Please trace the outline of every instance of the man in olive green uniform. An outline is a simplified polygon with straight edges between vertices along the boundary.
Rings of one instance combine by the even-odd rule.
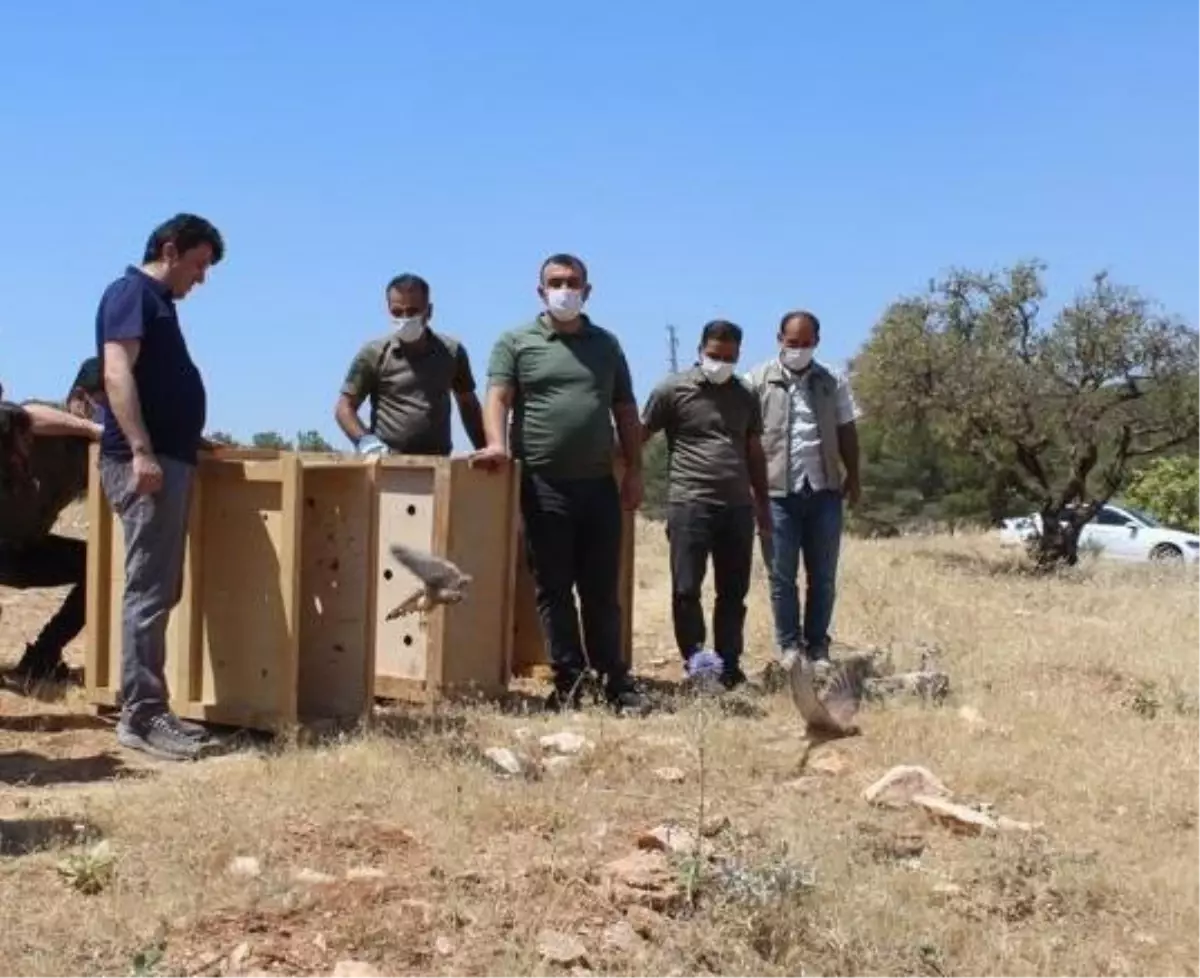
[[[97,363],[93,360],[84,363],[67,400],[67,411],[39,402],[0,405],[0,469],[0,584],[18,589],[72,586],[63,603],[24,652],[21,661],[7,675],[20,684],[68,679],[69,671],[62,657],[66,646],[84,629],[86,615],[86,541],[51,533],[62,511],[88,489],[88,442],[99,439],[102,427],[90,419],[92,403],[104,397]]]
[[[637,509],[642,495],[641,432],[629,368],[619,340],[580,311],[591,291],[583,261],[560,253],[543,262],[537,290],[547,308],[531,322],[501,335],[491,354],[486,418],[487,448],[474,456],[481,465],[513,455],[522,465],[521,505],[527,554],[535,584],[537,604],[554,671],[555,690],[548,704],[551,708],[577,707],[586,659],[604,680],[606,701],[617,710],[639,710],[643,704],[632,683],[620,649],[620,613],[618,591],[623,508]],[[627,467],[619,490],[614,475],[614,420]],[[507,422],[512,411],[511,446]]]
[[[335,409],[335,419],[361,456],[388,453],[449,456],[452,449],[450,398],[453,393],[467,434],[476,449],[485,446],[481,409],[466,348],[454,337],[432,330],[429,325],[433,310],[428,283],[418,276],[405,274],[394,278],[387,286],[386,299],[392,323],[391,333],[367,342],[353,358]],[[371,406],[370,422],[365,427],[358,415],[359,406],[369,398]]]
[[[663,431],[668,445],[667,535],[669,541],[673,599],[672,604],[675,638],[689,675],[697,675],[706,637],[701,591],[710,555],[712,560],[715,588],[713,619],[714,648],[721,660],[721,682],[729,689],[746,681],[741,666],[746,597],[750,583],[756,522],[763,537],[769,537],[771,525],[765,462],[761,445],[762,419],[758,399],[734,374],[742,339],[741,328],[721,319],[707,323],[702,332],[697,365],[667,378],[649,396],[643,414],[644,437]]]

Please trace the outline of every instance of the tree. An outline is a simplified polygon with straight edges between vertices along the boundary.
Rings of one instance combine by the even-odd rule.
[[[1200,533],[1200,465],[1195,457],[1178,456],[1157,459],[1135,473],[1128,488],[1122,497],[1131,505],[1147,512],[1165,524]]]
[[[1193,327],[1153,311],[1148,300],[1100,275],[1047,325],[1038,318],[1045,293],[1040,262],[1022,262],[1000,274],[955,270],[921,296],[902,298],[884,313],[856,362],[856,387],[862,399],[912,429],[927,428],[937,440],[982,462],[1040,510],[1043,530],[1034,547],[1039,567],[1076,563],[1079,533],[1100,507],[1122,487],[1138,459],[1153,457],[1197,437],[1198,336]]]
[[[647,519],[661,519],[665,517],[668,489],[668,448],[665,436],[659,431],[643,446],[643,480],[644,488],[641,512]]]
[[[282,451],[291,450],[292,445],[277,432],[260,432],[253,435],[251,441],[252,446],[257,449],[270,449]]]
[[[238,443],[231,434],[221,431],[216,431],[206,436],[208,440],[214,444],[231,447],[238,447]]]
[[[296,450],[302,452],[312,452],[329,453],[334,451],[333,446],[325,440],[316,429],[303,432],[298,432],[296,439]]]

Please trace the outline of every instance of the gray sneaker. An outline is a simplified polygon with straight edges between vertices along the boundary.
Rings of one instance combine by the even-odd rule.
[[[199,742],[207,742],[212,739],[212,735],[208,729],[200,724],[180,718],[173,713],[168,713],[169,720],[178,730],[187,736]]]
[[[164,760],[179,761],[197,760],[201,755],[202,743],[175,725],[171,714],[163,712],[135,725],[122,717],[117,727],[117,740],[123,746]]]

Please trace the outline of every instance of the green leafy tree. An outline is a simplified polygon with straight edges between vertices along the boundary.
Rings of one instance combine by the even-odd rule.
[[[1200,533],[1200,464],[1195,457],[1177,456],[1157,459],[1135,473],[1123,497],[1130,505],[1145,511],[1167,525]]]
[[[291,450],[293,445],[276,432],[260,432],[253,435],[251,441],[252,446],[257,449],[269,449],[283,451]]]
[[[208,440],[214,444],[230,447],[239,447],[236,439],[229,433],[222,431],[216,431],[206,436]]]
[[[888,413],[910,430],[926,429],[937,442],[990,468],[997,486],[1009,486],[1039,509],[1044,527],[1034,551],[1040,567],[1076,563],[1079,532],[1105,502],[1123,486],[1137,460],[1156,456],[1197,438],[1198,337],[1193,327],[1158,313],[1135,291],[1115,284],[1103,273],[1048,323],[1041,322],[1040,305],[1045,297],[1041,263],[1024,261],[1000,274],[955,270],[923,294],[893,303],[875,328],[855,363],[855,388],[869,409]]]
[[[668,455],[666,437],[658,432],[643,447],[643,472],[644,492],[641,513],[649,519],[661,519],[665,517],[667,499]]]
[[[296,450],[302,452],[309,452],[328,453],[334,451],[333,446],[325,440],[316,429],[297,433],[296,442]]]

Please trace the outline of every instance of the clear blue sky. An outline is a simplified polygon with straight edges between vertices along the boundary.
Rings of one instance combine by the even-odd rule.
[[[769,355],[779,314],[799,304],[816,310],[825,325],[821,356],[841,362],[861,343],[886,303],[954,264],[993,267],[1032,255],[1049,261],[1053,300],[1066,299],[1100,267],[1156,296],[1172,311],[1197,321],[1197,8],[1194,0],[853,3],[704,3],[354,2],[8,2],[0,11],[0,292],[0,376],[9,397],[59,396],[91,346],[98,295],[140,252],[153,225],[182,208],[208,216],[226,235],[228,258],[180,307],[190,344],[210,387],[210,430],[318,430],[344,448],[331,416],[339,384],[358,345],[386,328],[382,286],[393,274],[411,269],[433,283],[436,326],[465,340],[481,387],[495,336],[537,312],[536,268],[548,252],[574,250],[589,263],[595,288],[589,311],[625,341],[641,399],[666,370],[665,323],[679,325],[685,359],[704,320],[721,314],[748,329],[744,363]]]

